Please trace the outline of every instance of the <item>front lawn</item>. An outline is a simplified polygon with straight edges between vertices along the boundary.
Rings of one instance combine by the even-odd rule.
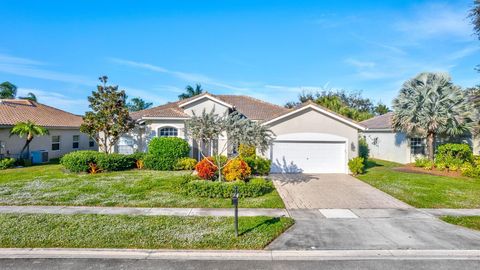
[[[457,217],[449,216],[445,216],[440,218],[442,219],[442,220],[449,223],[469,228],[471,229],[480,230],[480,216],[469,216]]]
[[[410,173],[397,171],[393,168],[403,166],[403,165],[391,162],[371,159],[368,163],[366,173],[356,177],[361,180],[417,208],[480,208],[480,179],[460,177],[437,176],[426,174]]]
[[[61,165],[42,165],[23,168],[4,170],[0,172],[0,205],[58,205],[81,206],[112,206],[135,207],[187,207],[210,208],[224,208],[231,207],[231,199],[215,198],[205,198],[183,195],[181,189],[182,175],[191,172],[180,172],[140,170],[135,170],[95,174],[97,175],[66,173]],[[276,191],[254,198],[242,198],[239,202],[239,207],[250,208],[284,208],[283,202]]]
[[[289,218],[253,217],[239,217],[239,237],[234,237],[233,217],[189,217],[155,216],[96,215],[87,214],[71,215],[33,214],[0,214],[0,247],[5,248],[126,248],[149,249],[262,249],[293,224],[293,220]]]

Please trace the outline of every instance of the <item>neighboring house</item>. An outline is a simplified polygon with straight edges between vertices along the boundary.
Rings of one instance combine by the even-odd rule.
[[[421,136],[409,136],[402,132],[395,132],[392,127],[392,122],[393,112],[387,113],[361,122],[367,129],[362,133],[368,144],[370,152],[370,157],[396,162],[404,164],[414,162],[416,158],[422,157],[426,156],[426,139]],[[474,153],[478,155],[480,150],[478,140],[474,140],[470,137],[459,137],[446,139],[439,138],[435,145],[439,145],[445,142],[459,142],[468,143],[472,148]]]
[[[247,96],[227,95],[216,95],[205,93],[195,97],[132,113],[132,117],[137,121],[138,125],[132,132],[123,136],[116,147],[116,152],[125,153],[131,153],[135,151],[146,151],[149,140],[154,137],[179,137],[188,141],[192,148],[191,156],[197,159],[201,158],[200,150],[206,155],[215,154],[226,142],[227,138],[223,135],[213,146],[200,147],[197,142],[189,138],[185,129],[185,121],[195,114],[200,115],[205,109],[208,113],[212,110],[221,115],[237,111],[246,117],[269,127],[275,133],[275,140],[265,156],[272,160],[272,172],[281,172],[294,173],[298,172],[311,173],[348,173],[348,168],[347,164],[348,160],[358,155],[358,132],[365,129],[362,125],[311,102],[306,103],[294,109],[288,109]]]
[[[35,137],[30,145],[30,152],[42,150],[48,152],[48,159],[56,158],[60,157],[69,152],[76,150],[98,150],[97,145],[88,135],[81,133],[79,129],[82,122],[82,117],[52,107],[28,100],[6,99],[0,99],[0,157],[11,157],[18,158],[25,143],[25,138],[21,138],[16,135],[10,136],[10,130],[17,122],[24,122],[29,120],[49,130],[49,135]]]

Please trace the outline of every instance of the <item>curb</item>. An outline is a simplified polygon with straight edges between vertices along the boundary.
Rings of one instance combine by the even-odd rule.
[[[30,249],[14,248],[0,249],[0,259],[93,259],[97,258],[112,259],[139,259],[162,260],[254,260],[272,261],[303,260],[309,261],[316,260],[395,260],[403,259],[418,260],[424,259],[441,260],[480,260],[480,250],[306,250],[276,251],[260,250],[255,251],[249,250],[213,251],[214,250],[149,250],[127,249],[48,249],[34,248]]]

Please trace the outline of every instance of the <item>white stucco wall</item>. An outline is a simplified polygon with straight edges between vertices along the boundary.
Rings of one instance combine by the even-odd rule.
[[[205,97],[203,98],[198,100],[194,102],[183,107],[183,108],[185,112],[186,113],[191,116],[192,116],[194,112],[196,116],[201,115],[204,110],[208,113],[212,111],[212,109],[213,109],[215,113],[222,116],[229,112],[229,108],[224,105],[214,101],[208,98],[209,97]]]
[[[410,155],[410,149],[409,142],[408,138],[405,133],[397,133],[390,131],[365,131],[361,134],[364,135],[368,144],[370,152],[370,157],[404,164],[409,163],[415,161]]]
[[[315,110],[311,109],[305,109],[307,110],[300,111],[285,118],[279,120],[268,125],[276,136],[293,133],[313,133],[332,134],[341,137],[346,138],[348,153],[348,159],[358,156],[358,130],[354,127]],[[269,152],[264,155],[269,157]]]
[[[89,147],[89,136],[80,132],[79,129],[56,129],[48,128],[50,135],[35,137],[30,145],[30,151],[47,150],[49,154],[49,159],[58,158],[69,152],[79,150],[97,150],[98,148],[95,143],[93,147]],[[25,138],[20,138],[17,136],[10,137],[10,128],[0,128],[0,140],[5,146],[1,154],[7,154],[8,151],[12,156],[17,157],[19,154],[25,143]],[[52,137],[57,135],[60,135],[60,150],[52,150]],[[73,135],[79,135],[80,137],[78,150],[73,148]]]

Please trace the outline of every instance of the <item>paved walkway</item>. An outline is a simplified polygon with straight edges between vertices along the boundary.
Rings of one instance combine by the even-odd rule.
[[[394,208],[399,209],[406,209],[412,207],[375,188],[347,174],[273,174],[271,176],[277,189],[285,204],[287,209],[313,209],[324,208],[347,209],[357,209],[361,208],[370,209],[381,208],[390,209]]]
[[[117,207],[100,207],[68,206],[0,206],[0,213],[28,213],[33,214],[37,213],[60,214],[95,214],[118,215],[138,215],[161,216],[167,215],[172,216],[234,216],[233,208],[150,208]],[[247,208],[240,208],[238,213],[242,216],[271,216],[275,217],[284,216],[289,216],[288,212],[284,209],[275,209],[257,208],[253,209]]]

